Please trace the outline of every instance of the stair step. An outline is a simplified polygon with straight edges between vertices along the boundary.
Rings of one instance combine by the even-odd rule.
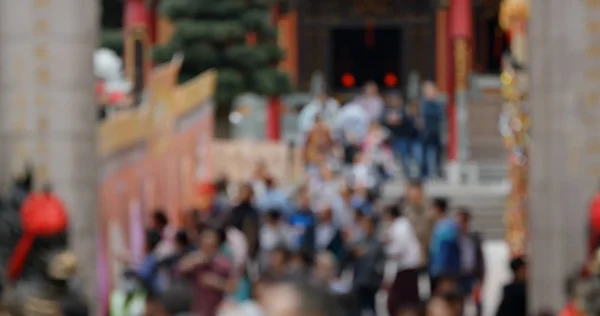
[[[506,192],[488,189],[484,186],[475,186],[472,188],[452,186],[448,184],[435,186],[427,184],[426,191],[429,198],[433,198],[437,196],[444,196],[450,199],[451,209],[455,209],[463,206],[469,208],[472,215],[472,226],[473,230],[480,232],[484,238],[488,240],[495,239],[504,239],[506,230],[504,224],[504,213],[506,205]],[[403,182],[391,182],[384,190],[384,200],[388,200],[393,201],[403,194]],[[491,163],[489,164],[483,164],[479,167],[481,172],[488,173],[498,177],[506,173],[506,166],[500,163]]]

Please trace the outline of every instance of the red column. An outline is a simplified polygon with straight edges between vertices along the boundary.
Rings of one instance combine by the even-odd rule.
[[[467,78],[468,74],[464,69],[456,69],[455,64],[457,58],[461,58],[464,56],[455,56],[454,52],[456,47],[455,42],[466,40],[469,46],[470,44],[472,29],[472,5],[471,0],[451,0],[449,11],[449,28],[448,26],[450,44],[449,45],[449,64],[451,69],[448,73],[449,98],[448,99],[448,124],[449,132],[448,159],[453,162],[457,159],[458,145],[458,131],[456,101],[457,92],[462,94],[466,93]]]
[[[280,124],[281,106],[281,102],[279,97],[273,96],[269,98],[269,101],[267,107],[267,120],[266,125],[267,129],[266,134],[268,141],[278,141],[280,138],[280,131],[281,129]]]
[[[150,5],[147,5],[147,21],[149,38],[150,44],[155,44],[157,40],[158,31],[157,26],[158,16],[157,9],[159,1],[157,0],[153,0]]]
[[[281,128],[280,124],[281,108],[281,102],[279,96],[270,96],[267,107],[266,130],[266,134],[267,140],[272,141],[279,141],[280,137]],[[273,26],[277,27],[280,15],[280,8],[276,6],[272,8],[272,20]]]
[[[145,0],[124,0],[124,15],[123,26],[126,31],[133,27],[137,27],[142,26],[147,27],[148,21],[148,17]]]
[[[124,62],[125,74],[128,79],[135,84],[135,80],[136,76],[135,71],[136,58],[135,49],[135,41],[140,39],[143,43],[143,68],[144,82],[147,78],[151,68],[150,47],[150,40],[148,37],[148,25],[149,13],[147,7],[146,0],[124,0],[123,32],[124,38]],[[136,97],[139,101],[139,93]]]
[[[452,32],[453,18],[450,13],[452,9],[452,3],[455,2],[451,0],[451,5],[449,11],[447,22],[448,24],[446,30],[447,37],[446,50],[447,57],[446,58],[447,63],[446,80],[448,101],[447,99],[447,120],[448,136],[447,157],[448,161],[455,161],[457,157],[457,136],[455,102],[455,86],[454,63]]]

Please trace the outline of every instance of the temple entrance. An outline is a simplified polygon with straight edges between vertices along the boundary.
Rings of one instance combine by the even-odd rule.
[[[498,15],[500,2],[496,0],[487,0],[482,2],[479,6],[475,8],[474,40],[475,44],[474,51],[474,71],[480,73],[487,73],[489,74],[500,73],[501,67],[502,57],[505,51],[509,49],[507,37],[505,33],[500,28],[498,24]]]
[[[405,79],[400,77],[402,72],[401,65],[401,32],[399,27],[372,28],[360,27],[353,28],[335,28],[331,31],[332,41],[332,47],[329,58],[332,69],[329,73],[329,86],[339,91],[345,91],[359,88],[368,81],[372,80],[382,87],[395,88]]]

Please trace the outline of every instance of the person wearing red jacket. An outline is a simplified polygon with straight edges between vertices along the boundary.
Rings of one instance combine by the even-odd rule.
[[[600,187],[599,187],[593,197],[590,204],[588,217],[589,223],[588,257],[591,258],[594,256],[599,245],[600,239]]]

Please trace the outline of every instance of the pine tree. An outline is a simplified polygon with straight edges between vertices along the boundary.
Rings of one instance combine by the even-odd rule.
[[[268,96],[277,96],[290,92],[291,86],[288,75],[276,67],[285,55],[277,43],[277,31],[271,20],[271,7],[278,6],[284,10],[289,6],[288,0],[161,0],[159,6],[159,14],[169,19],[174,25],[174,35],[167,45],[155,47],[153,53],[155,62],[160,63],[169,61],[175,52],[181,52],[185,55],[180,76],[181,82],[189,79],[210,68],[216,68],[219,72],[215,101],[220,106],[226,106],[238,95],[245,92],[252,92]]]

